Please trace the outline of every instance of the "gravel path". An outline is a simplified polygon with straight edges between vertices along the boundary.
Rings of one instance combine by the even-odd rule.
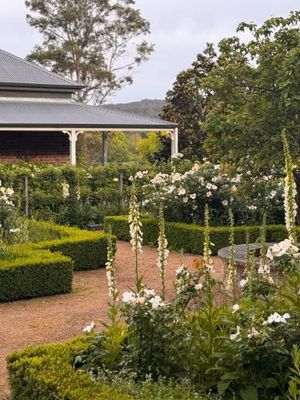
[[[76,272],[74,277],[73,290],[71,294],[53,296],[9,303],[0,304],[0,400],[5,400],[9,394],[5,359],[8,354],[29,345],[37,345],[52,342],[61,342],[80,334],[84,326],[91,321],[106,318],[108,297],[105,269],[93,271]],[[120,293],[133,286],[134,278],[132,262],[132,252],[128,243],[119,241],[117,245],[117,282]],[[159,277],[156,264],[157,254],[155,249],[145,246],[140,259],[141,270],[143,275],[145,284],[149,287],[159,290]],[[187,254],[183,255],[171,251],[169,259],[167,275],[167,290],[169,294],[172,289],[172,281],[181,258],[187,265],[191,265],[196,256]],[[220,276],[222,268],[222,262],[215,257],[215,264],[216,274]]]

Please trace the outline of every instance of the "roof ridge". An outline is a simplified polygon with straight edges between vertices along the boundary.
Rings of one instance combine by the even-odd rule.
[[[27,60],[21,57],[17,56],[2,49],[0,49],[0,52],[3,53],[9,57],[13,59],[15,59],[36,69],[52,76],[59,79],[63,80],[70,85],[79,86],[81,86],[71,80],[66,78],[61,75],[48,70],[46,68],[39,65],[33,62]]]

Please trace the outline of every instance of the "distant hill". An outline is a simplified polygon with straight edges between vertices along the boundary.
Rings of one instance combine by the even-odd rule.
[[[104,105],[104,108],[105,107],[131,113],[139,114],[145,116],[158,118],[161,111],[165,103],[165,101],[164,100],[154,99],[144,99],[144,100],[133,102],[128,103],[112,104]]]

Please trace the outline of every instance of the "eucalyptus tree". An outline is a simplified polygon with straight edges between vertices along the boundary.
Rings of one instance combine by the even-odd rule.
[[[135,0],[26,0],[25,3],[28,10],[27,20],[30,25],[38,30],[42,38],[42,43],[35,46],[27,58],[38,63],[79,83],[88,86],[80,94],[78,100],[95,104],[102,104],[106,98],[124,86],[132,83],[133,79],[132,73],[134,68],[146,60],[153,50],[153,45],[146,40],[146,36],[150,33],[150,25],[135,6]]]

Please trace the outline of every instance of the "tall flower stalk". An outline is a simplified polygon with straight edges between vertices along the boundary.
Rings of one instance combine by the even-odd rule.
[[[168,247],[168,243],[165,232],[165,222],[164,215],[163,204],[160,205],[159,214],[159,226],[158,249],[158,258],[157,265],[160,271],[160,275],[162,288],[162,299],[165,300],[165,274],[166,270],[169,251],[167,248]]]
[[[297,192],[296,191],[296,185],[293,174],[293,166],[292,159],[290,154],[289,147],[285,131],[283,131],[282,136],[282,140],[284,152],[285,160],[285,174],[286,174],[284,182],[284,200],[285,216],[285,220],[286,228],[288,233],[288,237],[293,244],[296,244],[295,225],[296,216],[297,210],[297,205],[295,200]]]
[[[115,257],[116,249],[114,241],[113,242],[111,227],[109,227],[108,243],[107,248],[106,274],[108,283],[108,291],[110,299],[110,317],[113,324],[116,322],[117,312],[117,305],[118,291],[116,287],[116,270]]]
[[[229,212],[230,231],[229,240],[230,247],[229,256],[227,270],[226,284],[226,288],[227,290],[232,292],[234,300],[235,303],[236,297],[236,274],[235,253],[235,247],[234,222],[234,218],[233,213],[231,208],[230,207]]]
[[[142,282],[139,273],[139,262],[138,257],[142,252],[142,244],[143,240],[142,223],[140,217],[140,213],[139,204],[137,198],[135,182],[133,182],[131,189],[131,193],[129,207],[129,214],[128,219],[130,235],[131,239],[130,241],[134,255],[135,278],[136,284],[136,288],[137,292],[140,292],[142,288]]]
[[[205,225],[204,234],[204,245],[203,254],[204,266],[206,274],[210,275],[210,273],[214,272],[213,265],[213,260],[211,257],[211,248],[212,242],[211,244],[210,237],[209,212],[209,208],[207,204],[205,205],[204,220],[204,227]]]

